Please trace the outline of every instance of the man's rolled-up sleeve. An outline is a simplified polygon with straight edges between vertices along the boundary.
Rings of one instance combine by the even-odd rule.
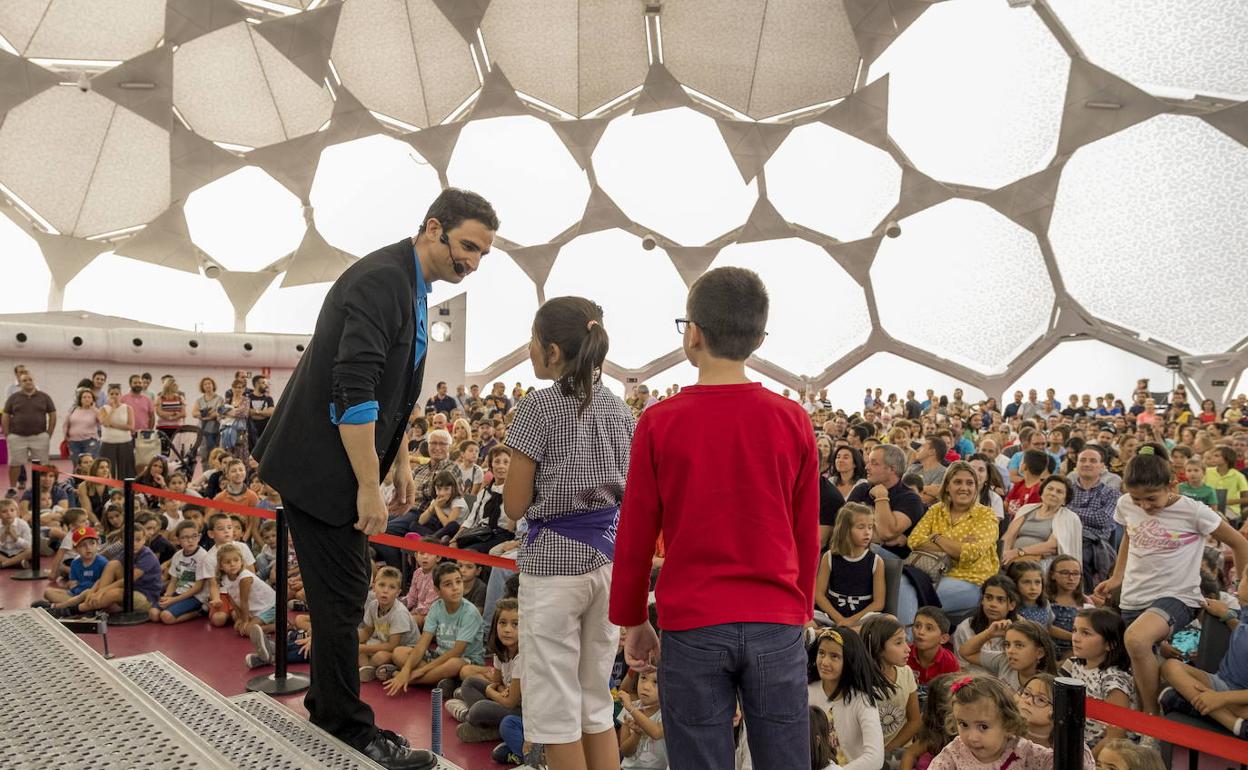
[[[361,424],[376,421],[380,408],[375,393],[387,362],[389,350],[400,333],[405,314],[413,312],[401,285],[393,281],[393,276],[383,270],[361,275],[347,290],[341,302],[344,319],[342,331],[332,369],[331,402],[328,407],[332,424]]]

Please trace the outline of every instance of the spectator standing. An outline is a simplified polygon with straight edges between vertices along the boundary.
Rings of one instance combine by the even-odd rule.
[[[448,394],[446,382],[442,381],[437,383],[436,388],[436,394],[427,400],[426,406],[433,409],[438,413],[449,415],[458,405],[455,399]]]
[[[72,466],[77,467],[80,455],[89,455],[93,458],[98,457],[100,424],[94,390],[84,388],[77,391],[77,402],[66,417],[64,438],[69,448],[69,458]]]
[[[252,389],[247,393],[248,407],[248,416],[251,444],[254,445],[262,435],[274,410],[275,403],[271,393],[267,378],[261,375],[255,375],[252,379]]]
[[[153,402],[144,391],[144,383],[141,375],[131,375],[129,380],[130,392],[121,397],[120,402],[128,406],[133,415],[132,431],[137,431],[151,430],[155,422],[155,411]]]
[[[201,454],[206,462],[212,450],[219,445],[221,410],[225,402],[221,395],[217,391],[216,381],[209,377],[205,377],[201,379],[199,388],[201,395],[195,402],[195,417],[200,423],[200,442]]]
[[[155,404],[156,416],[156,427],[165,437],[171,440],[179,427],[184,423],[187,413],[185,398],[178,388],[175,378],[169,377],[162,382],[162,389]]]
[[[134,477],[136,470],[133,433],[134,429],[134,411],[128,404],[121,402],[120,385],[115,383],[108,386],[108,401],[100,411],[101,435],[101,458],[107,460],[113,472],[113,478],[123,479]]]
[[[46,461],[50,460],[50,437],[56,425],[56,411],[52,399],[45,393],[37,389],[32,375],[27,371],[19,375],[18,389],[6,399],[2,421],[8,445],[10,491],[17,486],[19,472],[26,463],[33,460]]]

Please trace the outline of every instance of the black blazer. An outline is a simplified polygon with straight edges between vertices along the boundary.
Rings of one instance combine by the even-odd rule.
[[[412,243],[406,239],[367,255],[346,270],[332,286],[321,309],[313,335],[253,453],[259,463],[259,475],[279,492],[284,500],[333,526],[355,521],[358,485],[331,414],[331,402],[340,416],[352,405],[378,401],[375,440],[382,480],[396,456],[423,380],[424,360],[415,366],[415,330],[416,273]]]

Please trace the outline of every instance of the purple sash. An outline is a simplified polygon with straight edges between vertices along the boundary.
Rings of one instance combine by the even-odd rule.
[[[531,546],[542,531],[549,530],[569,539],[599,551],[610,561],[614,558],[615,542],[620,510],[619,505],[607,508],[574,513],[543,520],[530,520],[530,527],[526,544]]]

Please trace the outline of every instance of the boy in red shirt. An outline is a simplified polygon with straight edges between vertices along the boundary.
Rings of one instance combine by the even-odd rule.
[[[915,673],[918,684],[925,689],[932,679],[943,674],[957,672],[960,668],[957,658],[946,646],[949,642],[951,624],[946,614],[939,608],[925,605],[916,612],[912,631],[913,639],[907,664]]]
[[[720,768],[734,765],[733,720],[738,699],[743,709],[753,761],[757,770],[790,769],[810,766],[806,664],[802,627],[812,618],[818,553],[818,461],[811,421],[800,404],[771,392],[746,378],[744,362],[763,343],[768,312],[768,293],[755,272],[723,267],[704,274],[692,287],[687,302],[687,319],[677,319],[686,356],[699,370],[698,384],[648,408],[637,423],[617,536],[610,611],[611,621],[627,628],[625,656],[630,667],[645,669],[657,664],[665,743],[671,768]],[[662,649],[647,616],[647,593],[656,540],[661,532],[666,551],[656,588],[658,623],[663,630]]]

